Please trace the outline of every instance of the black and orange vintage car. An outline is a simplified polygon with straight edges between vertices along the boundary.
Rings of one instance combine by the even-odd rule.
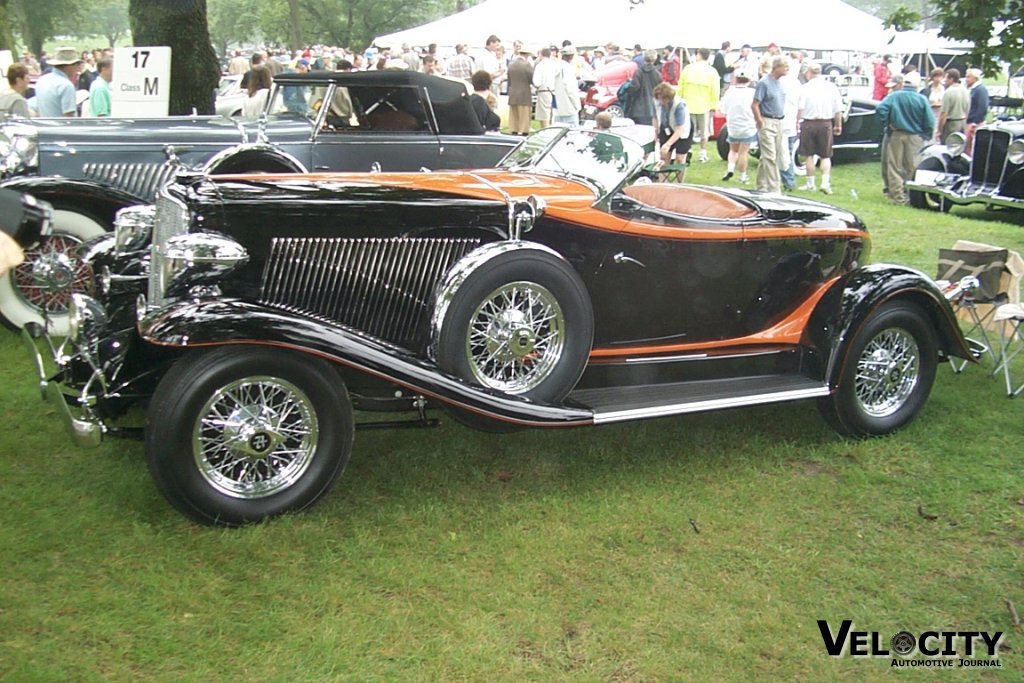
[[[207,176],[185,170],[159,193],[155,207],[125,209],[112,235],[87,243],[81,255],[93,272],[93,294],[73,296],[70,339],[45,362],[39,350],[43,326],[27,325],[24,334],[38,360],[42,387],[80,444],[93,444],[118,429],[118,417],[134,402],[148,403],[145,440],[149,466],[160,490],[179,511],[201,522],[236,525],[307,507],[326,494],[345,466],[354,439],[353,409],[409,409],[411,423],[429,424],[426,409],[439,406],[471,426],[496,431],[525,427],[571,427],[814,398],[830,424],[846,435],[886,434],[911,422],[926,402],[941,359],[970,356],[947,302],[928,276],[898,265],[867,265],[869,234],[856,216],[824,204],[787,197],[648,181],[640,145],[611,133],[550,127],[528,138],[495,169],[466,172]]]

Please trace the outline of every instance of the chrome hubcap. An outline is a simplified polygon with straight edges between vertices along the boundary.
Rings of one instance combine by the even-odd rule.
[[[541,285],[522,281],[507,284],[491,292],[476,310],[470,320],[466,346],[467,359],[475,379],[483,385],[510,393],[523,393],[534,389],[548,377],[557,365],[564,348],[564,316],[560,306],[552,293]]]
[[[80,243],[78,239],[65,235],[54,235],[43,241],[39,247],[26,252],[24,262],[13,271],[13,283],[21,299],[35,310],[63,314],[67,312],[71,293],[76,292],[85,292],[91,275],[89,267],[72,254]]]
[[[296,386],[279,378],[252,377],[236,381],[216,391],[200,412],[193,434],[193,454],[200,473],[218,492],[237,498],[261,498],[288,488],[299,480],[312,462],[318,441],[318,423],[312,403]]]
[[[915,339],[909,332],[899,328],[883,330],[867,344],[858,361],[855,385],[856,396],[865,412],[874,417],[886,417],[893,414],[906,403],[918,383],[920,370],[920,352]]]

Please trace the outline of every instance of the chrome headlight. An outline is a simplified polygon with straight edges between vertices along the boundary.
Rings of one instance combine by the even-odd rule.
[[[946,143],[947,148],[950,154],[955,157],[962,154],[966,146],[966,136],[959,131],[948,136]]]
[[[121,254],[131,251],[138,251],[146,246],[151,237],[156,215],[156,207],[151,205],[129,207],[119,210],[116,215],[114,224],[116,253]]]
[[[1018,139],[1011,143],[1008,149],[1007,158],[1009,162],[1015,165],[1019,165],[1024,164],[1024,139]]]
[[[80,293],[73,293],[68,308],[69,332],[69,339],[77,347],[84,350],[96,342],[104,332],[108,323],[108,317],[105,309],[96,299]]]
[[[37,170],[39,163],[38,142],[36,129],[31,126],[18,123],[12,123],[0,127],[0,175],[10,175]]]
[[[170,238],[165,245],[158,247],[161,254],[162,280],[165,284],[164,296],[185,296],[192,287],[215,284],[248,261],[248,254],[241,244],[227,236],[210,233],[191,233]]]

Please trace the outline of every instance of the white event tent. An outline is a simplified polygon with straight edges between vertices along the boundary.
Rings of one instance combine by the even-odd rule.
[[[883,49],[887,38],[880,20],[839,0],[792,0],[779,4],[766,3],[762,0],[734,0],[721,4],[688,0],[572,0],[486,0],[472,8],[421,26],[377,37],[374,42],[377,46],[396,47],[404,43],[423,47],[433,42],[445,48],[460,43],[482,48],[487,35],[496,34],[509,46],[516,39],[533,48],[569,40],[580,46],[593,46],[615,41],[624,47],[639,43],[645,47],[679,46],[717,48],[722,41],[730,40],[735,48],[744,43],[763,47],[773,42],[785,48],[876,52]]]

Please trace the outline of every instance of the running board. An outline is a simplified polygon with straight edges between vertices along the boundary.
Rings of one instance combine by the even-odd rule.
[[[829,395],[831,389],[820,381],[794,375],[769,375],[729,379],[707,380],[665,384],[580,390],[570,394],[569,400],[593,411],[593,424],[601,424],[667,416],[822,397]]]

